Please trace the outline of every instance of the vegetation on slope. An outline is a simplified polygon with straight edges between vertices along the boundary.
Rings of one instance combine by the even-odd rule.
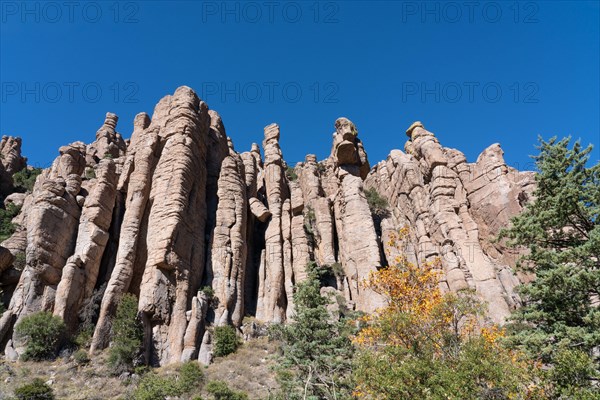
[[[20,207],[18,207],[13,204],[8,204],[6,208],[0,208],[0,242],[5,240],[11,236],[15,232],[17,225],[12,222],[13,218],[17,216],[20,211]]]
[[[600,293],[600,164],[588,167],[589,157],[592,147],[583,148],[578,141],[569,148],[570,138],[560,140],[540,141],[540,153],[535,159],[538,172],[536,176],[537,187],[534,193],[535,200],[520,215],[513,219],[511,227],[501,233],[500,237],[507,238],[513,246],[526,247],[528,251],[518,264],[518,268],[535,273],[536,279],[522,286],[520,292],[524,305],[515,312],[510,325],[510,346],[527,352],[532,357],[551,367],[549,376],[556,398],[599,398],[600,361],[598,353],[600,346],[600,309],[597,304]]]
[[[32,192],[37,176],[44,170],[41,168],[31,168],[27,167],[18,172],[13,175],[13,184],[16,192],[23,193]]]

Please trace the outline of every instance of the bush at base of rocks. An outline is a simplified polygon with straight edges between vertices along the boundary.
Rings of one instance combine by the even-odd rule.
[[[51,359],[56,356],[60,342],[63,337],[66,328],[62,320],[58,317],[54,316],[49,312],[42,311],[25,317],[16,325],[15,330],[16,335],[21,339],[25,341],[25,351],[22,356],[23,360],[31,359],[36,360]]]
[[[231,326],[221,326],[215,328],[214,333],[214,357],[222,357],[235,352],[240,344],[240,339],[237,337],[235,329]]]
[[[53,400],[55,399],[52,388],[48,385],[42,380],[37,378],[30,383],[22,386],[15,389],[15,396],[17,400]]]

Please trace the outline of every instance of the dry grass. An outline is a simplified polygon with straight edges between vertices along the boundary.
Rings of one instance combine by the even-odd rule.
[[[277,348],[276,344],[268,341],[267,337],[261,337],[244,343],[236,352],[225,357],[215,359],[213,363],[205,369],[205,373],[206,381],[215,380],[221,380],[227,382],[232,389],[243,391],[247,393],[250,399],[264,399],[268,398],[269,394],[275,392],[278,386],[275,380],[275,374],[272,369],[276,362],[274,358]]]
[[[54,361],[30,362],[12,362],[0,361],[0,399],[12,396],[15,388],[29,383],[35,378],[39,378],[45,381],[52,381],[51,386],[57,399],[73,400],[120,399],[125,397],[134,390],[135,386],[128,380],[121,380],[117,377],[111,375],[105,361],[105,355],[101,354],[85,365],[79,365],[71,359],[60,358]]]
[[[79,365],[71,358],[59,358],[54,361],[32,362],[8,362],[0,359],[0,399],[10,398],[15,388],[31,382],[35,377],[46,381],[52,381],[51,386],[57,399],[65,400],[128,399],[136,387],[137,379],[122,379],[112,376],[106,362],[107,354],[102,353],[91,360],[88,364]],[[268,341],[264,336],[244,343],[236,352],[226,357],[216,358],[214,363],[204,368],[205,382],[212,380],[226,381],[232,389],[247,392],[250,399],[266,399],[277,387],[272,367],[275,363],[274,356],[277,350],[277,345]],[[173,376],[181,365],[171,365],[153,370],[160,376]],[[211,398],[205,393],[201,393],[205,399]]]

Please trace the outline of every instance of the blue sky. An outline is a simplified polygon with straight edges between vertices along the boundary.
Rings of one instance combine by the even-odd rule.
[[[248,150],[252,142],[262,142],[263,127],[274,121],[281,126],[281,144],[285,159],[291,163],[302,160],[307,153],[315,153],[320,159],[329,155],[334,119],[345,115],[356,124],[372,164],[385,158],[391,149],[404,147],[406,127],[418,119],[435,134],[444,146],[461,149],[472,162],[486,146],[499,141],[509,165],[531,170],[530,154],[534,154],[537,136],[571,136],[596,145],[592,161],[600,160],[599,2],[435,2],[292,1],[238,2],[204,1],[40,2],[2,1],[0,37],[0,134],[23,136],[25,154],[33,165],[48,166],[61,145],[77,140],[90,143],[108,110],[120,115],[118,130],[127,138],[131,134],[133,117],[142,110],[151,114],[157,101],[181,85],[189,85],[221,116],[238,152]]]

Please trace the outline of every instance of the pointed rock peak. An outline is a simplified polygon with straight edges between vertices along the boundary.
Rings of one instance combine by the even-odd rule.
[[[208,111],[208,108],[205,103],[201,101],[195,92],[190,88],[186,86],[182,86],[177,88],[173,95],[168,95],[162,98],[156,106],[154,111],[153,120],[158,120],[165,123],[169,118],[168,116],[175,113],[179,114],[187,112],[184,110],[192,110],[196,112],[201,111]],[[183,111],[178,111],[179,108]]]
[[[113,130],[115,130],[117,125],[118,120],[118,116],[116,114],[108,112],[105,119],[103,126]]]
[[[103,124],[96,133],[96,140],[87,147],[87,162],[90,166],[94,164],[104,157],[110,157],[117,158],[125,154],[127,146],[120,134],[116,132],[116,128],[118,121],[118,117],[115,113],[107,113]]]
[[[97,131],[95,136],[97,141],[102,138],[106,138],[111,139],[115,137],[116,133],[116,128],[118,121],[118,117],[116,114],[108,112],[102,125]]]
[[[354,141],[358,135],[358,131],[353,123],[349,119],[342,117],[336,120],[335,124],[336,134],[342,136],[345,140]]]
[[[225,128],[223,124],[222,119],[218,113],[214,110],[208,110],[208,114],[210,117],[210,124],[211,128],[215,129],[219,132],[225,132]]]
[[[258,154],[260,157],[260,148],[258,144],[256,143],[252,143],[251,148],[251,152],[254,153]]]
[[[337,166],[347,166],[360,167],[360,175],[364,180],[370,168],[367,155],[361,142],[358,138],[358,131],[355,125],[348,119],[343,117],[336,120],[335,125],[336,132],[333,135],[333,143],[331,157]]]
[[[195,103],[199,103],[200,99],[199,98],[193,89],[187,86],[179,86],[175,91],[173,97],[180,98],[187,98],[191,100]]]
[[[504,157],[503,158],[504,152],[499,143],[494,143],[481,152],[477,159],[477,163],[485,162],[489,164],[505,164]]]
[[[316,155],[314,154],[307,154],[305,157],[305,162],[308,163],[315,164],[317,161]]]
[[[23,140],[19,137],[15,137],[4,135],[3,134],[1,141],[0,147],[3,147],[8,145],[21,146]]]
[[[22,141],[20,137],[3,136],[0,143],[0,164],[2,164],[9,176],[27,167],[27,159],[21,155],[21,151]]]
[[[145,129],[150,125],[151,121],[151,120],[148,114],[144,112],[141,112],[135,116],[134,123],[134,127],[137,128]]]
[[[274,123],[269,125],[264,128],[264,133],[265,137],[264,141],[265,143],[269,143],[272,141],[278,141],[280,137],[280,126]]]
[[[59,149],[59,153],[62,155],[67,154],[78,154],[82,153],[85,154],[86,148],[86,144],[80,141],[77,141],[72,143],[65,146],[61,146]]]
[[[423,124],[419,121],[415,121],[413,124],[412,123],[408,129],[407,128],[406,134],[408,137],[412,139],[412,134],[414,129],[416,128],[420,128],[425,129]]]

